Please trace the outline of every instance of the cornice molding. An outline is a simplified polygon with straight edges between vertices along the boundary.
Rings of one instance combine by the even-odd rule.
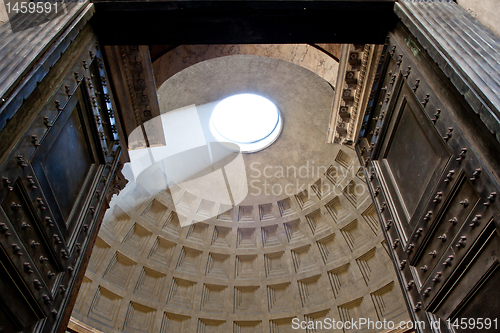
[[[359,132],[361,116],[361,112],[366,106],[368,98],[368,93],[373,83],[374,75],[376,68],[376,60],[380,55],[379,46],[364,44],[366,45],[342,44],[337,81],[327,141],[329,143],[335,143],[352,146]]]
[[[139,149],[149,147],[164,145],[165,141],[161,124],[158,117],[160,113],[151,59],[148,45],[127,45],[123,46],[104,46],[107,65],[111,69],[112,83],[114,87],[115,97],[127,140],[128,149]]]

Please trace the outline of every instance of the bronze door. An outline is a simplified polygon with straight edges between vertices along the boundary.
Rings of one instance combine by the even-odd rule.
[[[357,148],[380,217],[412,319],[421,322],[420,332],[433,332],[438,327],[444,332],[464,332],[462,320],[482,318],[484,332],[496,332],[498,328],[498,291],[500,287],[498,254],[500,249],[498,219],[498,203],[499,181],[494,170],[499,166],[500,145],[480,122],[475,114],[414,37],[401,25],[389,36],[379,67]],[[483,322],[488,317],[489,326]]]
[[[41,82],[0,132],[3,144],[0,163],[0,260],[0,324],[5,332],[51,332],[57,329],[62,322],[66,307],[70,308],[77,290],[73,290],[79,276],[76,272],[83,271],[102,215],[107,206],[106,194],[110,185],[121,152],[111,94],[108,88],[103,59],[91,27],[87,25],[67,49]]]

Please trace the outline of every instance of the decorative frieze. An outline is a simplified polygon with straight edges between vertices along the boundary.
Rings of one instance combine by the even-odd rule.
[[[373,83],[376,67],[376,60],[380,55],[380,49],[377,45],[359,44],[342,44],[338,73],[328,135],[327,139],[329,143],[337,143],[352,146],[355,139],[358,135],[362,118],[361,111],[365,109],[368,100],[369,90]]]
[[[122,45],[120,46],[105,46],[104,51],[110,70],[114,87],[115,97],[123,123],[129,149],[138,149],[164,145],[165,143],[161,121],[158,117],[160,113],[157,97],[151,58],[149,52],[149,47],[145,45]]]

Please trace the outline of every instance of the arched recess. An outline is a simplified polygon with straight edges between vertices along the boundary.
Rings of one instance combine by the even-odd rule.
[[[337,75],[338,65],[338,58],[340,51],[340,44],[323,44],[319,45],[301,44],[242,44],[222,45],[181,45],[169,50],[157,58],[157,54],[162,52],[159,46],[151,46],[150,48],[153,60],[153,68],[156,86],[159,87],[164,82],[171,77],[182,70],[200,62],[221,57],[235,55],[256,55],[269,57],[287,61],[308,69],[324,79],[334,87]]]

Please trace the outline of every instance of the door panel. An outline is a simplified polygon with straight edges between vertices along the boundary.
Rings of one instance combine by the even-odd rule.
[[[45,283],[49,290],[52,290],[59,271],[61,270],[63,264],[54,253],[53,243],[47,241],[43,233],[39,228],[39,224],[23,194],[23,190],[17,182],[13,191],[11,191],[2,204],[2,208],[12,224],[16,232],[20,237],[23,243],[25,250],[31,257],[37,269],[44,278],[40,283]],[[13,244],[13,251],[16,255],[20,253],[23,254],[21,250],[18,250]]]
[[[43,160],[41,161],[41,165],[58,205],[62,210],[64,220],[68,221],[70,213],[70,209],[76,201],[80,189],[84,183],[87,176],[94,161],[89,151],[80,116],[79,108],[75,107],[66,123],[62,131]],[[60,161],[69,161],[69,163],[60,163]],[[71,163],[73,161],[78,161],[78,163]],[[70,163],[72,168],[68,168]],[[67,145],[70,141],[71,146]]]
[[[457,315],[452,317],[451,323],[454,323],[457,318],[459,323],[462,318],[479,318],[490,319],[488,320],[483,320],[483,328],[479,331],[484,332],[498,332],[498,322],[491,321],[492,318],[497,318],[500,311],[500,307],[498,302],[490,302],[491,299],[500,299],[500,271],[498,263],[492,268],[492,272],[485,277],[486,280],[479,283],[477,287],[475,286],[473,295],[467,295],[469,297]],[[457,328],[455,332],[470,332],[470,329]],[[479,327],[477,323],[475,327]],[[485,307],[485,304],[490,305]]]
[[[445,250],[450,246],[451,242],[466,220],[472,209],[477,204],[479,197],[471,183],[464,173],[459,178],[459,185],[449,199],[447,205],[444,210],[436,220],[435,227],[432,234],[433,238],[425,238],[420,246],[418,241],[414,243],[419,249],[418,259],[411,264],[419,269],[417,270],[421,282],[424,283],[432,270],[442,256]],[[468,199],[469,205],[462,204],[461,203]]]
[[[89,113],[86,107],[80,85],[76,92],[61,113],[58,120],[53,126],[50,133],[45,138],[31,162],[37,177],[45,194],[50,201],[54,202],[53,209],[58,218],[56,218],[63,230],[71,225],[71,213],[77,203],[80,193],[85,190],[87,181],[92,178],[96,171],[97,157],[88,124],[85,120]]]
[[[422,194],[433,190],[447,165],[451,157],[451,153],[425,113],[412,90],[403,75],[399,75],[399,81],[394,84],[396,93],[394,93],[392,104],[386,108],[393,110],[385,116],[386,126],[377,126],[384,132],[384,136],[372,138],[372,143],[375,147],[373,155],[373,164],[379,168],[383,183],[387,190],[387,194],[391,199],[391,206],[399,221],[398,227],[402,234],[401,238],[405,244],[414,229],[418,218],[423,212],[423,207],[427,202]],[[373,142],[381,142],[376,147]]]
[[[397,190],[408,221],[415,212],[424,192],[430,184],[434,184],[440,176],[449,157],[449,153],[443,144],[438,132],[432,127],[428,119],[413,95],[409,86],[405,84],[398,99],[399,103],[394,107],[400,111],[393,115],[395,120],[387,146],[382,153],[384,162],[381,166],[386,167],[393,187]]]
[[[0,252],[0,287],[2,291],[2,297],[0,300],[0,323],[4,328],[4,332],[22,332],[24,328],[32,326],[45,315],[40,307],[31,307],[29,303],[33,304],[33,300],[28,299],[22,294],[26,294],[26,287],[13,282],[16,276],[16,271],[9,261],[9,255],[4,252],[4,247]],[[0,221],[6,221],[0,218]]]
[[[497,302],[488,302],[488,299],[494,300],[493,296],[498,294],[494,287],[499,287],[500,280],[493,279],[498,276],[499,264],[497,251],[500,245],[500,238],[498,232],[490,222],[489,226],[479,238],[474,247],[467,257],[467,265],[462,263],[455,274],[450,277],[450,281],[440,290],[440,295],[443,299],[435,298],[430,307],[436,310],[436,314],[453,321],[457,318],[497,318],[499,306]],[[476,307],[481,299],[489,305]],[[465,317],[468,313],[469,317]]]

